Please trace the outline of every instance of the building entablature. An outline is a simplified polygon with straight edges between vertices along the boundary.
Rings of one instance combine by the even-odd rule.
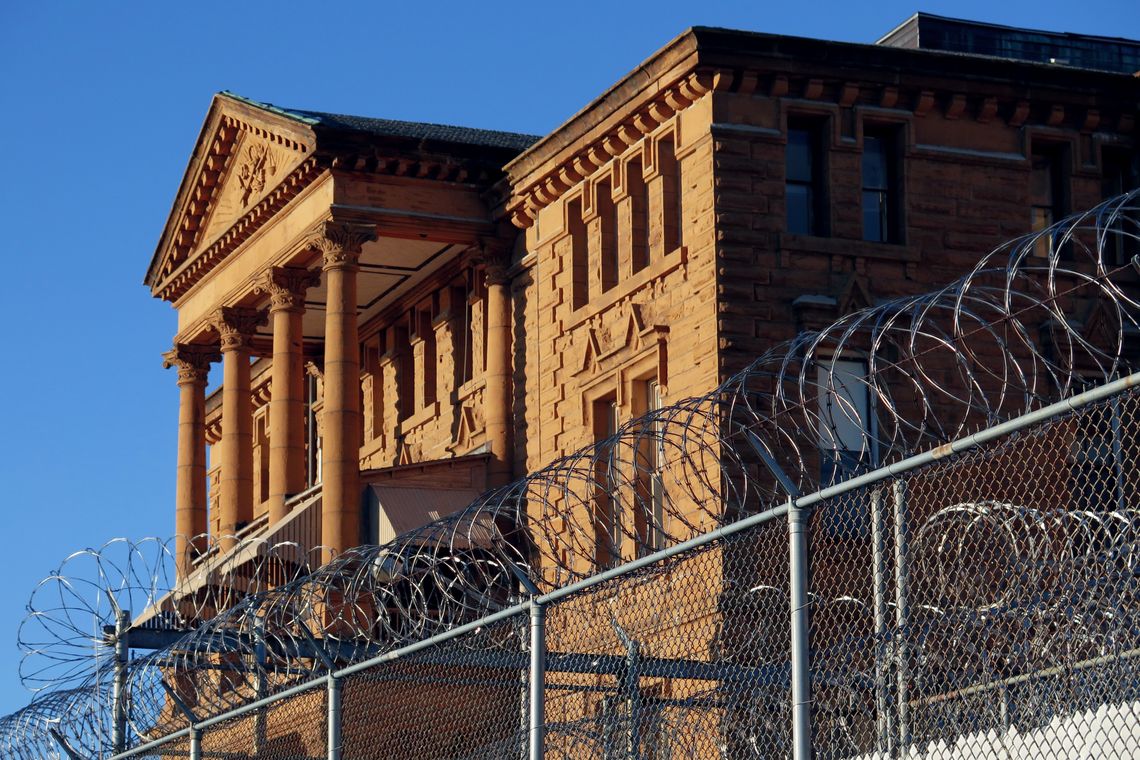
[[[769,99],[797,107],[891,112],[956,121],[972,120],[984,124],[1000,118],[1010,126],[1108,136],[1133,133],[1140,103],[1140,79],[1126,75],[1000,59],[696,27],[679,36],[585,108],[506,166],[507,177],[499,184],[509,189],[509,198],[498,211],[523,229],[533,227],[539,211],[608,167],[614,159],[627,160],[630,154],[645,149],[647,172],[652,165],[652,144],[644,138],[672,128],[681,113],[712,91],[717,94],[712,114],[714,124],[740,124],[768,129],[768,125],[753,125],[755,109],[734,107],[734,99]]]

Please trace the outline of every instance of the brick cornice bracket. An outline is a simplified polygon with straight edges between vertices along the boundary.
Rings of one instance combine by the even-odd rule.
[[[270,295],[270,312],[285,311],[300,311],[303,307],[304,297],[307,289],[319,285],[321,273],[301,267],[273,267],[265,272],[254,291]]]
[[[322,254],[323,263],[322,268],[326,271],[332,269],[353,269],[357,267],[364,243],[377,240],[375,225],[334,222],[330,221],[323,224],[319,231],[310,240],[311,245]]]
[[[216,347],[196,344],[175,343],[172,349],[163,353],[163,368],[177,367],[178,384],[196,384],[204,386],[207,381],[210,364],[221,359],[220,353]]]
[[[218,333],[220,337],[220,347],[222,352],[242,349],[251,350],[251,338],[256,328],[267,323],[267,315],[266,311],[242,307],[221,307],[210,317],[210,324]]]

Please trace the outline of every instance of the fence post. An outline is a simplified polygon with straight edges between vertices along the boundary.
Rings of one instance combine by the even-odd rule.
[[[341,760],[342,738],[341,724],[342,712],[341,708],[342,682],[330,671],[327,678],[328,710],[328,760]]]
[[[202,760],[202,749],[201,745],[202,739],[202,729],[196,726],[191,726],[189,735],[190,739],[189,760]]]
[[[198,725],[199,719],[177,692],[163,677],[159,682],[171,702],[181,711],[188,721],[190,746],[189,751],[189,760],[201,760],[202,756],[201,740],[202,736],[202,730]]]
[[[812,757],[811,740],[811,707],[809,609],[808,593],[809,581],[808,552],[808,532],[809,511],[799,508],[794,499],[790,502],[788,515],[789,535],[791,669],[792,727],[792,747],[794,760],[808,760]]]
[[[909,698],[909,649],[908,645],[909,605],[908,597],[909,571],[908,519],[907,512],[906,483],[901,477],[892,484],[895,518],[896,617],[897,655],[896,671],[897,675],[897,712],[899,747],[904,752],[910,741]]]
[[[263,615],[259,614],[254,617],[254,631],[255,645],[254,650],[256,666],[256,697],[260,700],[268,695],[268,682],[266,670],[267,653],[265,631],[265,620]],[[256,711],[254,718],[254,726],[253,749],[255,757],[261,754],[266,744],[267,732],[267,711],[264,707]]]
[[[895,729],[890,698],[888,641],[888,623],[886,526],[883,507],[884,495],[882,488],[874,488],[871,494],[873,571],[875,666],[874,676],[876,711],[876,749],[888,757],[894,757]]]
[[[529,756],[530,760],[542,760],[544,755],[545,713],[545,682],[546,658],[545,635],[545,607],[532,598],[530,606],[530,632],[531,636],[530,669],[530,689]]]
[[[113,718],[112,735],[112,749],[114,754],[120,754],[126,750],[126,735],[127,713],[125,705],[127,668],[129,653],[128,631],[130,627],[131,615],[129,610],[118,610],[116,614],[114,650],[115,654],[112,690],[112,714]]]

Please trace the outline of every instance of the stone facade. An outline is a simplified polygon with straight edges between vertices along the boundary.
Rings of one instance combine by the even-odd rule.
[[[393,478],[407,466],[479,454],[484,487],[499,486],[592,442],[642,411],[708,390],[778,341],[882,299],[926,291],[965,272],[998,243],[1135,183],[1138,79],[1122,75],[993,59],[697,28],[677,38],[552,134],[544,138],[281,109],[223,93],[215,98],[145,283],[179,311],[178,333],[167,363],[178,367],[181,396],[177,529],[185,540],[184,573],[196,561],[194,536],[248,534],[271,535],[297,509],[320,509],[319,534],[303,536],[335,553],[363,541],[360,492],[370,477]],[[225,382],[207,398],[204,368],[221,357]]]

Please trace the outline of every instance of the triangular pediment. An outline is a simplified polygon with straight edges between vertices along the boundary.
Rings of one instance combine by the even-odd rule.
[[[852,276],[843,289],[837,299],[837,312],[839,316],[845,316],[873,306],[874,302],[866,278],[858,276]]]
[[[259,225],[279,206],[282,192],[297,192],[304,183],[298,181],[312,163],[316,142],[311,126],[291,115],[278,113],[224,93],[215,96],[183,178],[178,194],[146,277],[146,283],[158,295],[166,284],[210,248],[218,246],[239,227],[244,230]]]

